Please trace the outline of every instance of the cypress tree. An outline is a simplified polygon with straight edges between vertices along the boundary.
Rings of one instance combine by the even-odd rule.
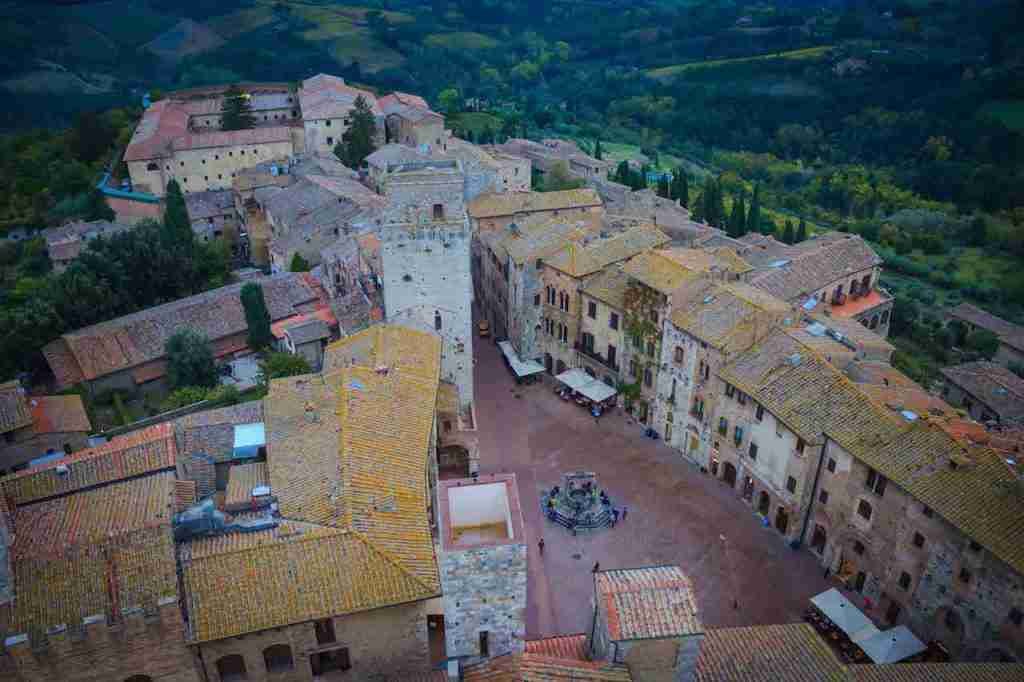
[[[801,242],[807,239],[808,235],[807,228],[805,220],[801,217],[796,235],[796,242]]]
[[[242,92],[237,86],[232,86],[225,94],[221,108],[221,130],[238,130],[252,128],[255,124],[255,118],[252,112],[250,97],[247,93]]]
[[[693,207],[691,211],[691,217],[694,221],[699,222],[707,223],[706,217],[704,213],[705,203],[705,195],[703,192],[698,194],[693,204]]]
[[[347,131],[343,134],[342,139],[335,148],[335,153],[344,164],[350,168],[357,169],[361,167],[366,159],[375,149],[376,125],[374,116],[365,98],[359,94],[354,103],[354,109],[351,115],[351,123]]]
[[[273,342],[273,335],[271,329],[271,319],[267,309],[265,299],[260,285],[250,281],[242,287],[240,294],[248,328],[248,344],[254,351],[270,346]]]
[[[672,198],[671,197],[671,191],[668,179],[663,176],[661,176],[658,181],[657,186],[657,192],[658,196],[668,199]]]
[[[794,227],[792,222],[789,218],[785,221],[785,225],[782,237],[782,241],[786,244],[792,244],[795,242]]]
[[[761,232],[760,195],[759,184],[755,184],[751,203],[746,225],[746,232],[751,233]]]
[[[716,180],[713,186],[713,213],[715,217],[715,226],[720,227],[724,226],[726,221],[726,214],[724,204],[724,199],[720,182]]]
[[[685,208],[689,208],[689,195],[688,178],[683,168],[681,167],[676,170],[680,181],[674,198],[679,200],[680,204]]]
[[[730,237],[737,238],[741,237],[746,231],[746,219],[745,200],[742,191],[737,198],[733,201],[732,212],[728,224],[727,233]]]
[[[182,246],[190,250],[194,242],[194,237],[185,202],[180,186],[175,179],[168,181],[165,200],[165,209],[162,234],[167,244],[173,246]]]
[[[603,160],[603,151],[600,138],[598,138],[595,142],[594,157],[599,160]]]

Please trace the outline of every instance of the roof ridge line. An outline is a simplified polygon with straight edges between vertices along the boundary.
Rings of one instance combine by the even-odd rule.
[[[410,570],[399,561],[389,552],[380,547],[374,542],[363,532],[351,528],[346,532],[349,532],[355,537],[359,539],[369,548],[383,559],[391,564],[405,575],[413,580],[426,590],[433,593],[439,591],[439,587],[436,589],[425,580]]]

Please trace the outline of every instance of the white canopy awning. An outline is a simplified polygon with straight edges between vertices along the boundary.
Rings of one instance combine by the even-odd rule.
[[[859,640],[876,635],[879,631],[867,617],[835,588],[830,589],[811,598],[812,604],[853,641],[859,643]]]
[[[616,395],[618,390],[593,377],[582,370],[574,368],[555,376],[558,380],[573,390],[578,392],[594,402],[602,402]]]
[[[540,364],[534,361],[523,361],[518,356],[510,342],[506,341],[500,341],[498,345],[513,371],[519,377],[523,377],[544,372],[544,367]]]
[[[859,640],[855,643],[877,664],[895,663],[924,651],[927,647],[905,626],[899,626],[880,632],[867,638]]]

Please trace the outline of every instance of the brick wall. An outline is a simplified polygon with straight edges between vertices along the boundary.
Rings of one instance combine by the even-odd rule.
[[[18,682],[107,682],[123,680],[136,675],[147,675],[155,682],[200,682],[201,678],[192,652],[184,641],[182,616],[176,598],[168,598],[149,616],[140,611],[126,615],[123,622],[113,626],[107,625],[102,616],[90,618],[85,622],[48,635],[43,642],[32,643],[26,636],[9,637],[1,657],[0,670],[12,670]]]

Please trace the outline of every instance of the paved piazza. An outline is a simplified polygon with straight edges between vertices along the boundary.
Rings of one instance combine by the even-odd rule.
[[[527,637],[584,632],[590,625],[592,585],[591,571],[596,561],[603,569],[677,563],[693,579],[704,623],[716,627],[793,622],[799,620],[810,596],[828,588],[821,569],[806,550],[794,551],[784,544],[774,529],[763,527],[748,505],[722,483],[702,473],[661,442],[643,437],[641,427],[618,410],[597,422],[576,404],[564,402],[553,393],[553,382],[517,387],[493,342],[475,338],[475,384],[482,473],[511,472],[517,475],[529,549]],[[617,507],[627,506],[629,516],[615,527],[573,537],[569,531],[546,520],[540,510],[539,491],[561,482],[561,473],[579,469],[592,470]],[[544,554],[540,557],[537,542],[542,535],[545,540]]]

